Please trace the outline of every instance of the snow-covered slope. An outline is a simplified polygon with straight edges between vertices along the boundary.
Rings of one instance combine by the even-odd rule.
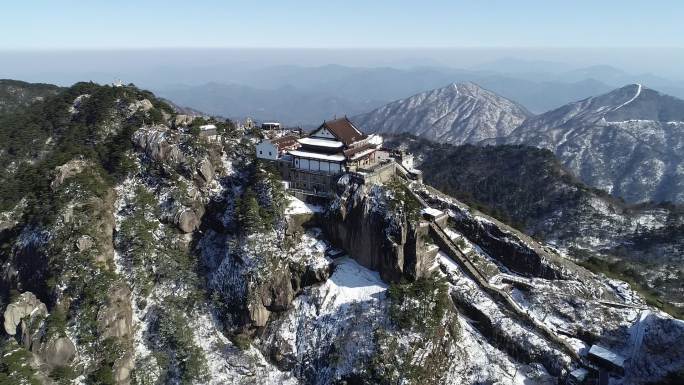
[[[455,144],[475,143],[484,139],[506,136],[523,122],[530,114],[521,106],[490,91],[484,89],[473,83],[457,83],[438,89],[425,92],[403,99],[395,101],[368,113],[355,117],[355,122],[368,131],[386,133],[409,133],[436,141]]]
[[[488,146],[447,146],[403,135],[385,138],[385,146],[404,149],[414,154],[418,160],[416,167],[422,170],[426,182],[442,191],[467,201],[483,205],[498,217],[560,249],[569,250],[580,260],[599,256],[609,261],[617,260],[623,270],[632,270],[632,278],[636,278],[662,300],[683,311],[681,281],[684,259],[684,211],[676,206],[665,204],[650,204],[630,205],[578,181],[565,169],[550,151],[527,146],[508,145]]]
[[[565,166],[590,185],[603,189],[630,202],[661,201],[684,202],[684,109],[684,101],[658,92],[638,84],[632,84],[602,95],[576,102],[528,119],[518,128],[497,143],[524,144],[550,149],[559,157]]]

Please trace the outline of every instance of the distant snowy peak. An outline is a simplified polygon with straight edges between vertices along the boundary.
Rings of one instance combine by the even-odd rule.
[[[445,87],[428,91],[403,99],[395,101],[368,113],[355,117],[355,122],[369,132],[396,133],[409,133],[434,140],[456,144],[475,143],[485,139],[506,136],[531,115],[525,108],[512,101],[485,89],[471,82],[451,84]]]
[[[638,202],[650,200],[659,201],[667,200],[680,203],[684,202],[684,169],[680,166],[684,160],[684,100],[666,95],[639,84],[630,84],[605,94],[585,99],[530,118],[499,143],[526,144],[551,150],[562,160],[563,164],[587,183],[610,192],[630,202]]]

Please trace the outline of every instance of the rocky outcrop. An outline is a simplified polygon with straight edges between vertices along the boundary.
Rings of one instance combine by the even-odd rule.
[[[32,292],[24,292],[17,299],[7,306],[4,313],[4,328],[6,333],[16,338],[18,342],[33,354],[38,368],[47,367],[47,374],[52,368],[63,367],[71,364],[77,356],[76,346],[67,336],[51,336],[46,334],[44,321],[48,314],[46,306]]]
[[[300,274],[294,273],[291,279],[292,288],[295,292],[299,292],[302,288],[324,282],[329,278],[332,272],[331,264],[316,267],[309,265],[306,266]]]
[[[89,249],[93,246],[93,241],[91,237],[87,235],[82,235],[84,236],[79,237],[76,243],[77,250],[83,252],[88,250]]]
[[[272,273],[269,280],[258,287],[253,299],[248,303],[247,307],[249,319],[249,323],[256,327],[265,327],[272,312],[281,312],[288,309],[295,295],[295,291],[292,285],[292,279],[289,269],[283,269]]]
[[[334,209],[327,213],[322,225],[327,237],[335,245],[345,250],[362,266],[378,271],[384,280],[398,282],[402,277],[413,279],[426,275],[428,266],[432,265],[429,255],[425,253],[426,249],[423,235],[427,233],[427,228],[421,227],[418,221],[411,220],[405,212],[390,209],[387,200],[387,191],[381,186],[365,186],[351,183],[341,194],[333,205]]]
[[[131,295],[130,289],[125,284],[119,284],[111,288],[107,296],[107,304],[102,307],[98,314],[98,329],[102,338],[114,337],[121,338],[127,338],[133,335]]]
[[[142,99],[134,102],[129,105],[128,108],[129,112],[133,113],[140,110],[146,112],[154,108],[154,106],[150,100],[146,99]]]
[[[198,174],[202,179],[204,183],[208,183],[212,181],[214,177],[215,173],[214,168],[211,162],[208,158],[204,158],[198,165],[197,170]]]
[[[40,355],[46,364],[53,368],[66,366],[72,363],[76,357],[77,353],[76,348],[72,341],[66,337],[59,337],[52,340],[45,345],[41,350]]]
[[[91,226],[94,239],[91,246],[97,246],[97,252],[94,259],[98,262],[106,263],[113,260],[114,256],[113,237],[115,225],[115,220],[114,216],[116,195],[113,189],[109,189],[103,198],[98,198],[94,197],[89,200],[87,207],[93,208],[93,212],[98,214],[93,216],[93,221]],[[78,246],[86,246],[88,242],[81,244],[81,236]]]
[[[266,326],[270,315],[270,312],[261,302],[259,298],[258,298],[253,301],[247,305],[248,315],[249,319],[249,323],[255,327],[262,327]]]
[[[48,313],[45,304],[40,301],[32,292],[24,292],[17,299],[8,305],[4,312],[4,330],[8,335],[13,336],[17,334],[17,326],[24,321],[30,324],[34,320],[46,317]]]
[[[135,367],[135,358],[133,352],[127,352],[124,356],[115,361],[113,368],[114,378],[117,385],[127,385],[131,383],[131,375]]]
[[[115,380],[117,385],[128,385],[131,381],[131,373],[134,367],[134,353],[129,349],[132,344],[134,332],[132,303],[131,298],[131,292],[127,285],[119,282],[108,291],[106,304],[99,309],[97,321],[98,333],[102,339],[112,338],[116,338],[126,349],[121,357],[115,361],[112,368]]]
[[[190,115],[182,114],[177,114],[173,122],[175,127],[186,126],[190,125],[194,119],[195,117]]]
[[[88,167],[93,166],[88,162],[81,159],[73,159],[62,165],[55,168],[56,175],[51,184],[52,189],[55,190],[61,186],[65,180],[80,173]]]
[[[179,163],[183,161],[184,157],[175,140],[171,138],[177,134],[165,126],[155,126],[142,128],[134,133],[133,138],[133,142],[148,156],[155,161],[171,163]]]
[[[295,294],[291,284],[291,279],[289,271],[280,271],[272,275],[272,276],[268,283],[260,288],[260,296],[262,304],[270,311],[278,312],[286,310],[290,306]]]
[[[191,209],[183,208],[178,211],[174,217],[174,223],[179,229],[185,233],[190,233],[194,231],[199,228],[200,222],[199,216]]]

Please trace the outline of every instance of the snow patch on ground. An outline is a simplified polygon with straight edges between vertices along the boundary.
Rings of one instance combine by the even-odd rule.
[[[352,259],[348,257],[344,257],[336,260],[336,267],[332,276],[321,286],[320,291],[325,294],[322,307],[330,311],[350,303],[370,301],[384,297],[384,293],[387,289],[387,285],[380,278],[379,273],[364,268]]]
[[[379,273],[366,269],[347,256],[335,260],[336,267],[331,277],[322,284],[306,288],[292,303],[292,308],[268,326],[267,340],[263,341],[264,348],[275,347],[290,361],[295,363],[293,374],[305,378],[307,383],[331,383],[345,375],[363,367],[365,361],[373,352],[375,345],[372,337],[376,329],[387,323],[386,295],[387,285],[380,278]],[[335,365],[330,365],[330,360],[335,360]]]
[[[318,213],[323,211],[323,207],[316,205],[308,204],[295,197],[288,195],[287,197],[288,201],[288,205],[285,211],[285,214],[288,215],[309,214]]]
[[[220,325],[207,309],[203,310],[194,315],[191,327],[194,329],[195,343],[203,350],[210,375],[207,385],[240,384],[282,384],[291,385],[298,384],[298,381],[286,372],[281,372],[266,360],[259,350],[253,347],[245,351],[241,351],[224,335],[220,331]]]

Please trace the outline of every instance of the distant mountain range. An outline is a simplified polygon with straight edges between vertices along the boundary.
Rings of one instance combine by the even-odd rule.
[[[609,91],[616,86],[597,79],[591,75],[602,75],[602,71],[588,70],[579,74],[511,73],[477,70],[462,70],[439,67],[421,67],[409,69],[383,68],[363,68],[328,65],[318,67],[280,66],[258,69],[213,82],[189,85],[185,84],[154,86],[152,91],[177,103],[210,113],[235,118],[250,116],[258,120],[278,120],[287,124],[314,126],[323,120],[335,115],[355,115],[370,111],[392,101],[457,82],[474,82],[487,89],[519,103],[532,112],[540,113],[573,101]],[[621,76],[635,82],[640,78],[625,74]],[[610,80],[617,77],[605,75]],[[684,95],[684,85],[680,94]]]
[[[605,190],[630,202],[657,201],[684,202],[684,126],[684,101],[658,92],[639,84],[632,84],[601,95],[574,102],[536,116],[529,116],[514,103],[472,84],[467,83],[434,90],[396,101],[356,118],[357,122],[372,132],[397,133],[409,133],[440,142],[455,144],[471,143],[488,144],[525,144],[551,150],[566,167],[586,183]]]
[[[279,121],[289,125],[312,126],[336,115],[341,116],[346,113],[355,114],[367,111],[384,103],[380,101],[372,101],[354,100],[325,93],[304,91],[291,86],[286,86],[276,89],[259,89],[242,85],[230,84],[209,83],[204,85],[194,86],[179,86],[167,88],[158,92],[162,96],[178,105],[191,107],[209,114],[229,117],[235,119],[241,119],[251,117],[259,121],[270,120]]]
[[[373,111],[355,117],[354,121],[371,132],[394,133],[408,132],[435,141],[454,144],[475,143],[486,139],[503,137],[509,134],[531,115],[525,108],[514,102],[482,88],[475,84],[470,82],[454,84],[422,93],[390,103]]]

